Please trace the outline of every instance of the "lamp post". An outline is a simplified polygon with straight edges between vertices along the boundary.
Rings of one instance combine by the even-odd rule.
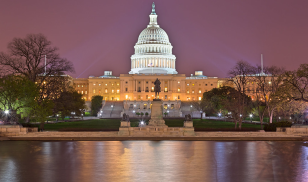
[[[202,116],[203,112],[204,111],[200,110],[201,118],[202,121]]]
[[[6,121],[8,124],[9,120],[8,116],[9,114],[9,110],[5,110],[6,117],[7,121]]]
[[[251,124],[252,122],[252,116],[254,115],[250,114]]]

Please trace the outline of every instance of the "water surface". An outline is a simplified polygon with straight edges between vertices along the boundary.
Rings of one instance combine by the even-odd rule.
[[[279,182],[288,181],[308,181],[308,143],[300,142],[236,141],[232,142],[202,141],[97,141],[76,141],[70,142],[66,141],[56,142],[22,141],[2,141],[0,144],[0,182],[21,182],[71,182],[110,181],[120,182],[133,181],[174,181],[178,182],[195,181],[223,182],[240,181],[247,182],[260,181],[264,182],[269,181],[275,181]]]

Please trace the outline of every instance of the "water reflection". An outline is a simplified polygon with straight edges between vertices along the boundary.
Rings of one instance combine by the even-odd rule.
[[[180,181],[220,181],[224,182],[233,181],[308,181],[308,143],[302,142],[268,142],[262,141],[248,142],[242,141],[226,142],[204,141],[127,141],[91,142],[87,141],[81,142],[46,142],[24,141],[12,142],[6,141],[0,143],[0,182],[9,181],[11,182],[18,181],[44,182],[55,181],[59,182],[63,181],[67,182],[72,181],[76,182],[91,181]]]

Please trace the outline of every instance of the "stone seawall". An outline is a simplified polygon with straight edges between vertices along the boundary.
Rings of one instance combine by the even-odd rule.
[[[30,132],[38,132],[38,128],[29,128],[23,127],[19,125],[0,125],[0,137],[6,137],[17,136],[26,134]]]
[[[297,135],[293,134],[288,134],[284,132],[195,132],[195,136],[153,136],[149,135],[143,136],[119,136],[117,132],[38,132],[34,133],[29,133],[16,136],[7,137],[11,140],[27,140],[50,141],[72,140],[81,141],[114,141],[137,140],[155,140],[159,141],[161,140],[198,141],[261,141],[308,141],[308,134]]]

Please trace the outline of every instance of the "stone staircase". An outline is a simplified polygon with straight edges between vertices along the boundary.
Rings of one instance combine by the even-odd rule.
[[[123,110],[123,102],[121,101],[106,101],[103,106],[101,110],[103,112],[98,116],[101,118],[119,118],[121,117],[121,113]]]

